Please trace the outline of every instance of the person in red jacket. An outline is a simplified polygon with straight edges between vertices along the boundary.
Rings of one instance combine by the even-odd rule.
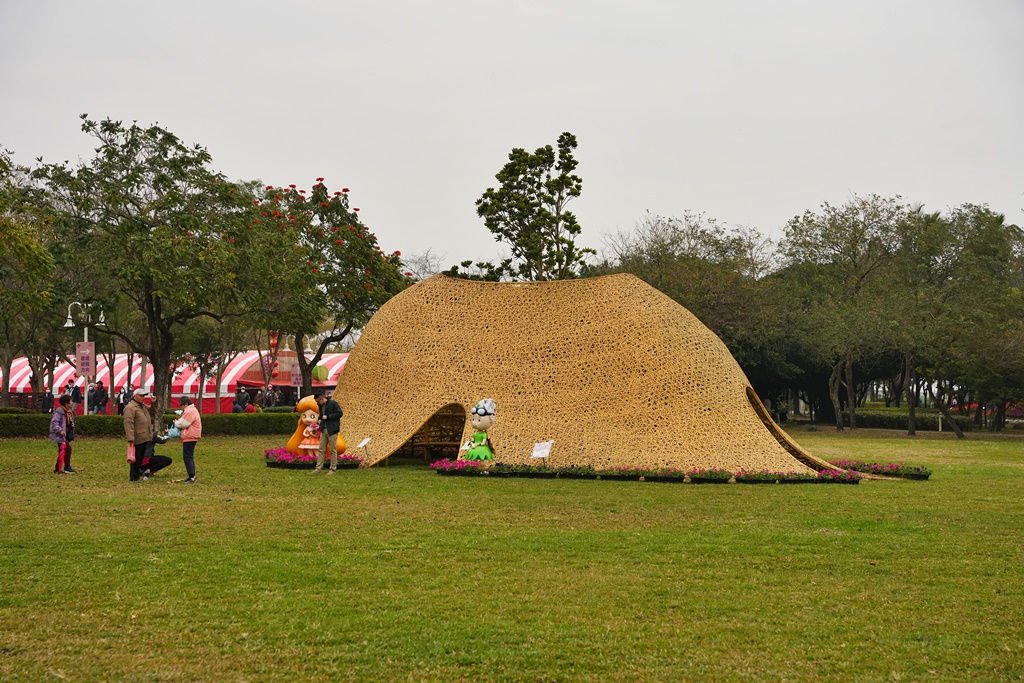
[[[183,459],[187,472],[188,478],[183,481],[187,483],[196,483],[196,473],[194,459],[195,445],[202,435],[202,424],[199,412],[188,396],[181,396],[178,403],[183,409],[181,416],[173,422],[181,431],[180,438],[182,442],[183,452]]]

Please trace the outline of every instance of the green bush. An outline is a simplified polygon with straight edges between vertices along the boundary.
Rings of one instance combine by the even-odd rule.
[[[294,413],[258,414],[205,414],[202,418],[204,436],[225,435],[247,435],[292,434],[297,426],[297,417]],[[47,437],[51,415],[35,413],[19,414],[0,414],[0,438]],[[123,420],[121,416],[88,415],[75,417],[76,437],[123,437]],[[175,415],[164,416],[165,425],[169,426]]]
[[[33,410],[26,408],[19,407],[15,406],[9,407],[0,407],[0,414],[38,414],[38,411]]]
[[[900,430],[904,431],[908,430],[909,417],[906,412],[874,411],[857,411],[857,427]],[[921,415],[917,415],[915,421],[915,430],[926,431],[938,431],[939,413],[928,413]],[[969,431],[973,424],[971,418],[966,416],[954,416],[955,421],[962,431]],[[849,425],[849,413],[843,412],[844,425]],[[948,423],[943,425],[943,429],[952,431]]]
[[[289,406],[281,405],[264,409],[264,412],[269,413],[294,413],[295,411],[294,406]]]

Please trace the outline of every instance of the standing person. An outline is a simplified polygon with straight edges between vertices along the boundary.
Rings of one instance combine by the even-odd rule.
[[[54,411],[49,425],[49,439],[57,444],[58,451],[54,474],[73,474],[77,473],[71,466],[71,443],[74,438],[74,411],[70,408],[71,398],[67,394],[60,396],[59,405]]]
[[[131,383],[126,383],[118,393],[117,398],[117,409],[118,415],[123,415],[126,406],[131,397],[133,390]]]
[[[89,382],[86,394],[88,399],[87,401],[88,409],[90,414],[95,413],[95,401],[96,385]]]
[[[107,414],[107,407],[109,400],[109,394],[102,381],[98,381],[96,384],[96,388],[94,396],[95,402],[90,404],[93,414]]]
[[[317,461],[314,472],[322,471],[327,449],[331,451],[331,462],[328,474],[332,474],[336,471],[339,448],[346,449],[344,439],[340,437],[340,420],[343,415],[342,409],[338,403],[332,399],[328,399],[322,391],[318,391],[313,395],[320,408],[319,422],[320,426],[320,439],[317,457]]]
[[[263,409],[269,409],[275,405],[275,400],[273,388],[268,386],[268,387],[264,393],[263,402]]]
[[[178,404],[184,408],[180,417],[173,422],[181,431],[180,439],[182,443],[183,453],[183,460],[187,473],[187,478],[183,482],[193,484],[197,481],[194,459],[194,453],[197,441],[202,437],[202,424],[200,414],[188,396],[181,396]]]
[[[246,407],[249,402],[249,397],[248,393],[241,388],[238,388],[236,395],[236,401],[243,411],[244,411]]]
[[[69,390],[66,392],[70,395],[72,404],[72,410],[77,414],[78,409],[83,400],[83,395],[81,389],[75,384],[69,381]]]
[[[150,412],[144,401],[148,394],[144,389],[140,388],[134,391],[132,399],[125,408],[123,413],[124,431],[128,443],[134,445],[135,455],[134,459],[129,462],[129,479],[133,482],[139,480],[141,476],[140,461],[147,453],[149,445],[153,438],[153,424]]]

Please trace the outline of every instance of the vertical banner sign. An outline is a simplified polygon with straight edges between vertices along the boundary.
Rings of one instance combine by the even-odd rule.
[[[302,376],[297,365],[291,370],[292,387],[301,388],[303,384],[302,380]]]
[[[78,376],[94,380],[96,371],[95,364],[95,342],[76,342],[76,367]]]

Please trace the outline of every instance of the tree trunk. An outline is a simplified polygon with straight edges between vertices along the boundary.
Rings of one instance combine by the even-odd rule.
[[[2,389],[0,389],[0,403],[5,407],[9,407],[10,403],[10,380],[14,357],[12,353],[5,351],[0,354],[0,362],[2,362],[2,370],[3,374],[2,383]]]
[[[938,407],[941,412],[940,420],[944,417],[959,439],[965,438],[963,433],[950,413],[949,408],[949,403],[952,396],[943,400],[938,399],[931,389],[931,384],[929,381],[928,388],[933,404]]]
[[[829,379],[829,396],[834,408],[836,417],[836,429],[839,433],[844,430],[842,414],[839,397],[839,392],[844,361],[840,358],[833,367]]]
[[[856,429],[856,405],[857,401],[856,392],[856,388],[853,381],[853,365],[852,356],[848,356],[845,362],[845,369],[848,407],[850,418],[850,429]]]
[[[904,384],[908,406],[908,436],[916,436],[916,396],[911,395],[914,389],[913,364],[913,356],[907,353],[904,358],[905,366],[905,371]]]

